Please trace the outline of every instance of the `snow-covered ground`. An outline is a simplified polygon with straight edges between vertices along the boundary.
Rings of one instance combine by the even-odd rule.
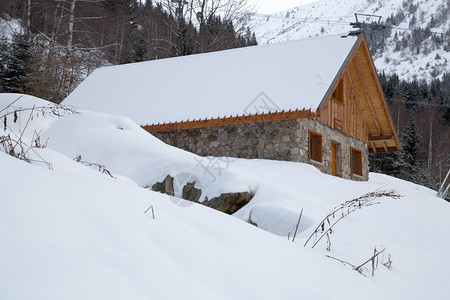
[[[0,299],[326,299],[447,299],[450,240],[450,204],[436,197],[432,190],[387,176],[371,173],[369,182],[353,182],[326,175],[305,164],[273,161],[218,158],[203,158],[164,144],[141,129],[129,119],[91,112],[74,112],[47,108],[34,110],[28,123],[31,110],[7,116],[7,133],[23,134],[22,141],[30,146],[38,133],[45,148],[36,148],[27,152],[32,163],[26,163],[0,151],[0,179],[2,190],[0,202]],[[197,204],[190,203],[142,188],[164,178],[168,174],[181,179],[187,176],[196,179],[205,196],[212,197],[224,192],[248,191],[255,195],[252,201],[232,217]],[[326,251],[327,243],[323,240],[313,249],[302,245],[331,209],[346,201],[376,190],[392,190],[401,195],[401,199],[379,198],[380,204],[358,210],[338,223],[331,237],[331,251]],[[364,267],[365,278],[351,267],[324,256],[329,255],[358,266],[372,256],[375,245],[378,250],[386,249],[380,257],[375,276],[371,276],[370,263]],[[21,107],[44,106],[51,104],[33,97],[24,96],[7,111]],[[104,165],[115,178],[72,160],[81,154],[82,160]],[[12,94],[0,94],[0,116],[5,115],[4,107],[20,96]],[[296,240],[288,240],[286,235],[292,232],[302,208],[303,214]],[[156,218],[143,212],[152,205]],[[393,262],[391,270],[383,266],[390,256]],[[3,117],[0,136],[5,135]],[[249,216],[260,229],[248,223]]]
[[[6,20],[1,17],[0,18],[0,38],[4,38],[8,40],[10,42],[14,34],[18,34],[23,32],[23,29],[19,21],[15,19]]]
[[[379,72],[384,71],[388,74],[393,73],[399,74],[401,78],[411,80],[415,78],[419,80],[423,79],[428,80],[436,76],[440,77],[444,71],[450,71],[450,52],[444,50],[442,46],[438,48],[431,46],[431,37],[425,40],[421,45],[419,54],[411,50],[396,51],[396,40],[401,41],[403,36],[411,35],[411,30],[415,27],[425,28],[432,18],[446,10],[449,11],[448,1],[442,0],[344,0],[319,0],[317,1],[268,15],[260,14],[255,14],[250,23],[250,27],[255,33],[259,44],[274,43],[320,35],[326,35],[347,32],[355,29],[350,26],[350,22],[355,22],[355,13],[371,14],[381,16],[383,21],[400,12],[404,13],[404,20],[393,29],[391,37],[386,40],[386,51],[377,54],[374,58],[375,65]],[[450,16],[436,24],[431,30],[437,33],[444,33],[450,29]],[[369,23],[379,20],[376,18],[364,18],[360,21]],[[409,9],[411,4],[417,5],[417,10],[413,12]],[[417,22],[410,28],[410,22],[414,16]],[[399,35],[397,40],[394,34]],[[423,51],[425,46],[428,51]]]

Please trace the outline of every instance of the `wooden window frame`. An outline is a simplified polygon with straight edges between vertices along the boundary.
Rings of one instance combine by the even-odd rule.
[[[311,131],[309,131],[309,140],[308,151],[309,159],[316,162],[322,163],[322,135],[319,134]],[[318,149],[315,148],[317,147]]]
[[[354,148],[351,148],[350,151],[350,163],[351,171],[353,175],[363,176],[362,171],[362,151],[359,150]]]

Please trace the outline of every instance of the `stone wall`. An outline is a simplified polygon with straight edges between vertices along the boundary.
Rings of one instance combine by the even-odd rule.
[[[366,143],[351,137],[311,119],[292,120],[227,126],[154,133],[152,134],[166,143],[203,156],[250,158],[256,158],[300,162],[312,164],[324,173],[331,174],[331,143],[334,142],[337,146],[337,175],[343,178],[355,180],[368,180],[368,148]],[[308,154],[309,130],[322,135],[322,162],[317,162],[310,159]],[[351,147],[357,149],[362,152],[362,176],[351,174],[350,159]]]

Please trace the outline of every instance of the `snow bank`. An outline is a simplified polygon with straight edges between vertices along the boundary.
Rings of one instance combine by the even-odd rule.
[[[53,115],[34,117],[25,131],[24,140],[31,139],[35,130],[48,140],[48,148],[35,150],[44,159],[52,163],[53,170],[37,162],[29,164],[0,152],[2,195],[0,202],[0,299],[181,299],[297,299],[301,297],[309,299],[445,299],[447,292],[447,270],[450,266],[450,242],[446,237],[450,235],[450,204],[435,196],[435,191],[384,175],[370,173],[370,182],[354,182],[322,174],[312,166],[296,163],[259,160],[204,158],[167,146],[143,131],[128,119],[86,112],[57,117]],[[252,201],[232,217],[196,204],[190,204],[141,188],[170,173],[175,174],[191,174],[203,183],[206,195],[243,189],[254,193]],[[328,212],[341,203],[378,189],[394,190],[403,196],[399,199],[381,198],[380,204],[359,210],[342,220],[331,235],[331,252],[326,251],[326,242],[322,241],[313,249],[302,247],[305,241]],[[359,265],[371,256],[375,246],[380,250],[386,248],[374,277],[365,278],[347,266],[323,256],[328,255]],[[115,179],[75,162],[73,158],[79,155],[90,161],[103,164],[115,175],[119,174],[123,180]],[[223,170],[212,179],[198,160],[222,162]],[[284,236],[292,232],[301,209],[304,209],[295,244]],[[0,94],[0,108],[16,96]],[[156,220],[143,213],[151,204],[155,208]],[[391,271],[383,266],[390,256],[394,262]],[[249,218],[261,228],[279,235],[273,235],[247,223]],[[28,106],[41,101],[25,97]],[[370,275],[368,266],[363,273]]]

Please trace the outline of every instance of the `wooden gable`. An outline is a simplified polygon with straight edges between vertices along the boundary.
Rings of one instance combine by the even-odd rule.
[[[371,153],[380,152],[392,152],[400,150],[400,144],[396,133],[393,124],[369,50],[364,35],[359,40],[321,104],[317,110],[315,119],[327,126],[340,131],[347,135],[363,141],[369,144],[369,150]]]

